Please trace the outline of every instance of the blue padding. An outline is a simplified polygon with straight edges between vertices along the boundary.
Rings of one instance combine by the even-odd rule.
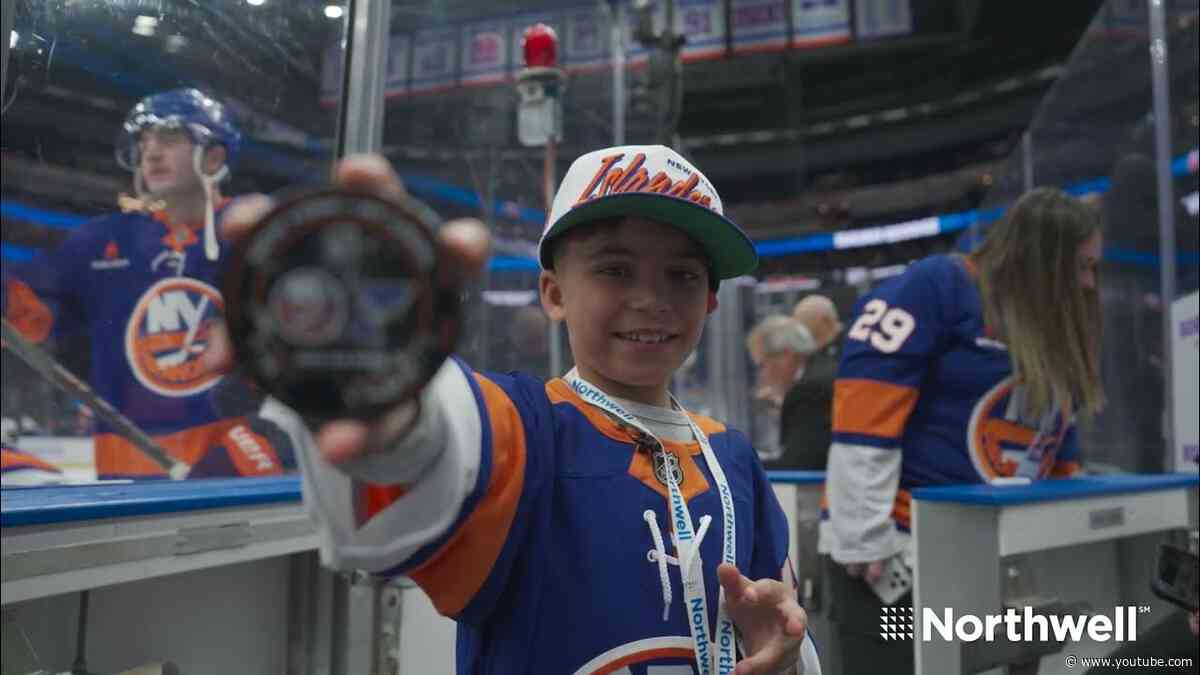
[[[0,204],[0,215],[6,218],[25,221],[57,229],[74,229],[87,220],[87,216],[45,210],[32,207],[16,202],[4,199]]]
[[[1059,501],[1118,494],[1165,490],[1179,488],[1197,488],[1200,484],[1200,477],[1194,474],[1175,473],[1165,474],[1088,476],[1072,479],[1036,481],[1029,485],[1017,486],[994,486],[981,484],[917,488],[912,491],[912,499],[935,502],[951,502],[967,504],[1000,506],[1049,501]]]
[[[1080,196],[1092,193],[1102,193],[1107,192],[1110,186],[1110,180],[1106,177],[1103,177],[1083,182],[1065,187],[1064,191],[1075,196]]]
[[[188,481],[159,480],[126,484],[88,485],[6,489],[0,491],[0,526],[8,527],[83,521],[111,518],[175,513],[222,508],[282,503],[297,503],[301,501],[300,476],[265,478],[212,479]]]
[[[768,470],[767,474],[769,481],[773,483],[790,484],[823,484],[825,480],[825,472],[812,470]]]
[[[778,240],[767,240],[755,242],[755,248],[760,257],[771,257],[810,252],[829,251],[834,250],[834,233],[821,233],[804,237]]]
[[[484,204],[476,192],[435,178],[406,174],[402,178],[409,190],[428,197],[477,209]],[[755,241],[757,255],[765,258],[835,250],[834,233],[827,232],[792,238]],[[5,217],[22,220],[51,227],[70,228],[83,221],[83,217],[34,209],[14,202],[0,202],[0,209]],[[1005,207],[999,206],[993,208],[938,215],[938,235],[962,231],[976,224],[986,224],[996,221],[1004,214]],[[519,206],[514,202],[494,200],[488,210],[496,216],[513,219],[542,226],[547,215],[541,210]],[[1076,195],[1108,191],[1111,181],[1105,176],[1063,187],[1066,192]],[[490,265],[491,270],[537,270],[539,265],[535,259],[514,258],[508,261]],[[1172,174],[1178,177],[1192,173],[1186,153],[1172,160]],[[1130,259],[1107,258],[1114,262],[1128,262],[1145,265],[1157,263],[1136,252]],[[959,243],[961,250],[969,250],[976,242],[978,232],[968,232]],[[258,148],[268,161],[287,157],[258,143]],[[1180,264],[1195,265],[1194,257],[1184,256]],[[906,223],[869,228],[885,230],[890,227],[904,227]],[[5,259],[16,260],[21,258],[9,256],[6,248]]]
[[[30,248],[22,246],[4,243],[0,245],[0,256],[4,261],[13,262],[24,262],[32,259],[35,255],[36,251]]]
[[[536,259],[514,256],[509,256],[497,255],[491,257],[488,264],[488,269],[492,271],[525,270],[536,272],[540,271],[540,265]]]
[[[468,189],[444,182],[438,179],[405,173],[401,178],[407,189],[420,195],[476,209],[482,207],[482,200],[477,193]],[[546,213],[542,210],[520,206],[514,202],[496,200],[491,203],[491,211],[495,216],[508,218],[542,226],[546,220]]]

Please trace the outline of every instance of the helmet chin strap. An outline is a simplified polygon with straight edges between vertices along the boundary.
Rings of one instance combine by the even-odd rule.
[[[213,201],[214,187],[228,175],[228,166],[224,163],[213,175],[205,174],[203,167],[204,154],[207,147],[198,144],[193,150],[193,167],[204,188],[205,202],[204,244],[207,260],[216,261],[219,254],[219,247],[215,227],[215,213]],[[135,183],[138,179],[140,171],[135,176]]]
[[[144,176],[139,163],[135,165],[133,176],[133,184],[136,196],[140,200],[144,203],[149,201],[149,194],[145,184]]]

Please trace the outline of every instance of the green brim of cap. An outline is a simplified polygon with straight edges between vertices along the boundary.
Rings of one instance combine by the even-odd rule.
[[[661,194],[640,192],[642,193],[623,193],[601,197],[575,207],[562,216],[543,237],[539,253],[542,268],[549,269],[552,262],[549,258],[550,242],[573,227],[602,219],[637,216],[677,227],[701,244],[713,265],[713,270],[718,279],[728,279],[751,273],[757,267],[758,257],[752,242],[744,232],[730,220],[703,206],[687,200]]]

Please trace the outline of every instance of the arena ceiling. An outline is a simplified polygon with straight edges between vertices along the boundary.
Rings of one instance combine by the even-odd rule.
[[[931,173],[945,174],[951,193],[967,193],[972,186],[955,182],[955,169],[1000,160],[1029,120],[1101,2],[911,0],[912,32],[902,37],[716,58],[683,65],[681,103],[671,104],[660,72],[652,65],[629,71],[629,141],[673,141],[694,157],[726,193],[726,202],[743,205],[802,198],[808,192],[839,187],[837,172],[858,170],[869,181],[921,180]],[[111,144],[125,111],[142,95],[173,87],[198,84],[232,101],[254,141],[237,178],[236,191],[271,191],[289,182],[322,180],[337,107],[320,104],[323,54],[340,39],[344,21],[327,18],[325,1],[167,0],[18,0],[5,91],[3,149],[6,199],[12,194],[81,213],[111,205],[114,188],[124,189],[128,179],[112,161]],[[540,208],[540,151],[521,148],[515,140],[513,88],[504,86],[450,90],[434,96],[389,98],[384,147],[402,171],[428,176],[501,198]],[[601,70],[570,78],[563,157],[595,147],[611,139],[612,76]],[[393,1],[392,31],[554,9],[562,2]]]

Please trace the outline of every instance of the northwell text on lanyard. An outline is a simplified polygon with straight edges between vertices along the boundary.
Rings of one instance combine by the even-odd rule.
[[[665,473],[669,496],[669,514],[680,566],[687,620],[695,646],[697,664],[701,675],[725,674],[732,671],[736,661],[736,638],[733,624],[726,612],[723,588],[719,592],[716,635],[709,632],[707,601],[700,551],[695,540],[696,534],[688,508],[674,473],[668,469]],[[735,511],[728,483],[706,436],[688,416],[691,432],[700,444],[706,462],[716,482],[722,508],[723,526],[722,561],[736,565]],[[654,442],[653,452],[666,453],[664,446],[638,419],[572,369],[564,378],[585,402],[609,413],[638,430]],[[672,395],[671,402],[682,410]]]

